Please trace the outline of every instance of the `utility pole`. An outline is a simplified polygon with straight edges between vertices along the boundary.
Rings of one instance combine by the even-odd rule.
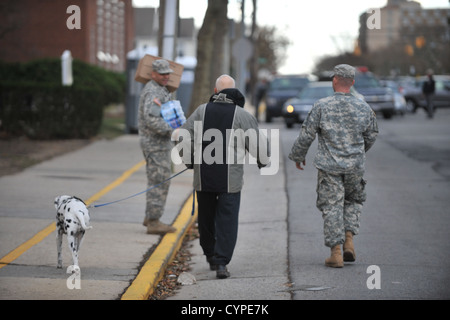
[[[256,99],[255,99],[258,80],[257,74],[258,70],[258,55],[259,55],[257,43],[257,22],[256,18],[257,14],[257,0],[252,0],[253,2],[252,24],[251,31],[250,39],[253,45],[253,53],[250,59],[250,90],[251,100],[250,100],[255,107],[255,116],[258,121],[259,118],[259,111]]]
[[[162,15],[163,21],[159,24],[162,28],[162,39],[161,46],[159,51],[161,56],[162,57],[169,60],[175,60],[176,56],[176,48],[177,28],[178,18],[179,4],[179,0],[160,0],[160,9],[163,9]]]
[[[239,68],[238,87],[241,92],[245,95],[245,91],[246,71],[246,59],[239,59]],[[241,15],[242,13],[241,22],[241,39],[245,39],[245,0],[240,0],[242,1],[241,8]]]
[[[241,0],[241,10],[242,14],[241,27],[241,34],[238,40],[234,42],[232,50],[233,57],[234,57],[237,64],[237,72],[236,87],[245,95],[247,63],[248,59],[251,57],[253,50],[253,46],[251,42],[245,37],[245,0]]]

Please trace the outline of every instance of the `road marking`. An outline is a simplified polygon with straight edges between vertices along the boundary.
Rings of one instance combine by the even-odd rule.
[[[196,209],[193,216],[192,213],[192,207],[193,195],[191,195],[185,202],[180,212],[172,226],[178,230],[173,233],[169,233],[165,234],[161,241],[139,272],[135,279],[122,296],[120,300],[147,300],[154,291],[158,283],[162,278],[166,269],[166,266],[173,260],[181,245],[185,235],[197,218],[198,213]]]
[[[0,259],[0,269],[6,266],[16,259],[32,247],[42,241],[56,229],[56,224],[57,223],[53,222],[35,235],[31,238],[10,252],[5,256]],[[125,181],[134,173],[138,170],[145,164],[145,160],[143,160],[131,168],[125,171],[120,177],[97,193],[95,194],[86,201],[87,206],[98,200],[103,196],[121,184]]]
[[[39,232],[27,241],[22,244],[2,258],[0,260],[0,269],[4,267],[16,259],[25,252],[33,246],[37,244],[47,237],[51,233],[55,230],[56,226],[55,222],[52,223],[45,228]]]
[[[86,205],[88,206],[94,202],[97,201],[103,196],[121,184],[125,181],[134,173],[138,170],[146,163],[145,160],[143,160],[128,170],[124,172],[121,176],[112,183],[106,187],[86,201]]]

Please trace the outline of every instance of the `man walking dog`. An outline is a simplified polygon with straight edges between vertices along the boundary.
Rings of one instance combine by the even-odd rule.
[[[228,278],[230,274],[226,267],[231,260],[237,239],[238,229],[238,218],[240,206],[241,190],[243,186],[243,163],[239,161],[233,161],[235,155],[244,155],[246,150],[257,159],[259,169],[269,164],[267,149],[268,145],[266,137],[260,134],[256,118],[244,109],[245,98],[235,87],[235,80],[227,75],[222,75],[217,79],[215,87],[215,94],[211,97],[209,102],[198,107],[181,128],[189,131],[190,141],[182,141],[179,145],[188,144],[190,150],[191,160],[194,170],[194,187],[197,193],[198,207],[198,225],[200,237],[200,243],[211,269],[216,271],[217,278],[221,279]],[[255,133],[256,139],[248,138],[247,134]],[[210,137],[210,133],[216,133],[215,139]],[[194,158],[200,159],[199,163],[194,162]],[[199,141],[194,137],[201,137]]]
[[[378,132],[376,116],[368,104],[350,94],[350,89],[355,82],[355,68],[342,63],[334,68],[333,87],[334,95],[320,100],[315,103],[302,126],[300,133],[292,148],[289,158],[295,162],[298,169],[303,170],[306,154],[317,133],[319,143],[318,152],[315,158],[314,163],[318,170],[317,199],[317,207],[323,213],[325,245],[331,248],[331,256],[324,261],[327,267],[343,268],[344,261],[355,261],[356,256],[353,241],[353,236],[358,234],[363,203],[366,199],[365,186],[366,182],[363,178],[365,167],[365,155],[375,142]],[[342,257],[341,247],[342,243],[344,252]]]

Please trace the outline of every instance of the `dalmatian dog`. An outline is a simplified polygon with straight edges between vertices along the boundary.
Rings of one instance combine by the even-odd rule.
[[[57,261],[57,268],[62,268],[62,255],[61,250],[63,234],[67,235],[68,244],[72,254],[73,262],[72,272],[79,273],[80,269],[78,263],[78,253],[86,230],[91,229],[93,226],[89,226],[90,218],[88,210],[85,203],[79,198],[72,196],[63,195],[55,198],[54,203],[57,212],[56,216],[57,236],[56,243],[57,241],[57,252],[58,256]]]

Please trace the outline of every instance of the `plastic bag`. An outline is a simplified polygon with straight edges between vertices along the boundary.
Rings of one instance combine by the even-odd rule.
[[[186,121],[186,119],[183,110],[181,106],[180,101],[176,100],[172,100],[161,105],[161,114],[164,120],[174,129],[175,129],[182,126]]]

